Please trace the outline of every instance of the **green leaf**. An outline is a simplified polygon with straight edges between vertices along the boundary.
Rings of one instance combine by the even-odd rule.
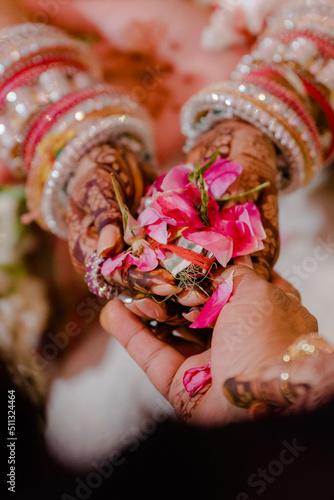
[[[199,180],[201,196],[200,214],[203,222],[206,226],[210,226],[209,220],[208,217],[208,210],[209,196],[205,188],[205,183],[203,175],[200,172],[199,176]]]
[[[128,208],[124,203],[123,201],[116,182],[115,177],[113,173],[110,174],[113,186],[118,204],[121,212],[123,224],[124,231],[125,231],[127,226],[128,220],[129,209]]]
[[[188,180],[189,182],[193,182],[194,180],[195,184],[199,178],[200,174],[204,174],[213,163],[215,162],[219,155],[219,150],[217,149],[215,153],[208,162],[201,166],[199,163],[196,165],[195,170],[194,172],[188,175]]]
[[[198,175],[201,174],[203,175],[208,169],[209,167],[213,165],[213,164],[217,159],[219,155],[219,150],[217,149],[215,153],[208,162],[203,165],[204,166],[199,166],[198,173]]]
[[[269,186],[270,184],[270,182],[268,181],[250,190],[246,191],[245,192],[230,196],[228,196],[221,198],[215,199],[216,202],[225,202],[229,201],[252,194],[265,188]]]

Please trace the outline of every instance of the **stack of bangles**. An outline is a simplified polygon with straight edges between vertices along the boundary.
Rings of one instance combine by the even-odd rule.
[[[129,147],[148,161],[154,157],[153,135],[149,116],[143,108],[115,87],[101,83],[100,70],[96,66],[88,45],[69,36],[59,29],[42,24],[27,23],[0,30],[0,131],[1,157],[15,177],[26,178],[27,205],[32,218],[43,228],[62,238],[67,238],[66,210],[71,189],[71,180],[74,176],[78,161],[94,146],[113,140],[126,140]]]
[[[197,93],[183,107],[181,120],[182,130],[187,139],[184,151],[190,150],[200,135],[222,120],[236,118],[248,122],[262,131],[276,145],[278,156],[278,186],[281,191],[289,192],[309,183],[315,174],[333,159],[334,151],[334,10],[333,5],[315,4],[308,8],[303,1],[302,5],[290,6],[274,14],[268,19],[266,28],[257,41],[251,52],[243,57],[228,82],[220,82]]]

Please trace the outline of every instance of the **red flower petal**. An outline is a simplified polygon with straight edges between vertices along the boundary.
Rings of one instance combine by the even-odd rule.
[[[192,368],[186,371],[183,378],[183,384],[190,397],[195,396],[203,387],[206,384],[212,380],[211,371],[211,364],[210,361],[206,367]]]
[[[195,321],[188,327],[194,329],[199,328],[205,328],[210,327],[215,320],[216,320],[225,304],[227,303],[232,293],[233,289],[233,271],[230,276],[220,284],[212,295],[209,300],[203,307],[199,315]]]

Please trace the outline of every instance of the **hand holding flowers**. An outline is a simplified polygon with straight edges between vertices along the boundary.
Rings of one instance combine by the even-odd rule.
[[[159,268],[167,269],[175,280],[169,292],[161,294],[167,296],[166,300],[179,305],[179,323],[191,322],[190,328],[206,328],[212,326],[221,309],[228,299],[232,291],[232,281],[228,282],[215,277],[214,271],[220,266],[224,268],[233,263],[234,258],[252,254],[264,248],[263,241],[266,235],[261,222],[261,216],[255,204],[248,202],[230,206],[225,205],[232,199],[236,201],[247,194],[267,188],[270,183],[265,183],[246,193],[234,193],[233,185],[242,172],[242,165],[219,157],[217,152],[207,163],[194,165],[189,163],[176,166],[166,174],[159,177],[149,189],[140,206],[138,220],[134,219],[121,200],[114,178],[113,183],[123,220],[124,240],[128,247],[122,253],[107,259],[102,268],[102,273],[109,282],[116,286],[122,285],[115,274],[118,269],[118,276],[123,276],[131,266],[136,266],[139,272],[151,272]],[[167,263],[170,253],[178,257],[176,267],[170,268]],[[141,300],[146,299],[138,289],[137,298]],[[158,294],[152,294],[151,300],[155,300],[159,304]]]

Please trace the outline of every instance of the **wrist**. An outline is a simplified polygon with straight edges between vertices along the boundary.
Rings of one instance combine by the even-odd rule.
[[[269,182],[276,189],[277,173],[277,160],[275,148],[271,142],[262,132],[252,125],[239,120],[228,120],[216,124],[212,129],[202,135],[198,140],[188,155],[187,160],[193,163],[207,161],[218,150],[219,156],[238,163],[242,165],[243,169],[243,178],[255,176]],[[255,182],[259,182],[257,178]]]

